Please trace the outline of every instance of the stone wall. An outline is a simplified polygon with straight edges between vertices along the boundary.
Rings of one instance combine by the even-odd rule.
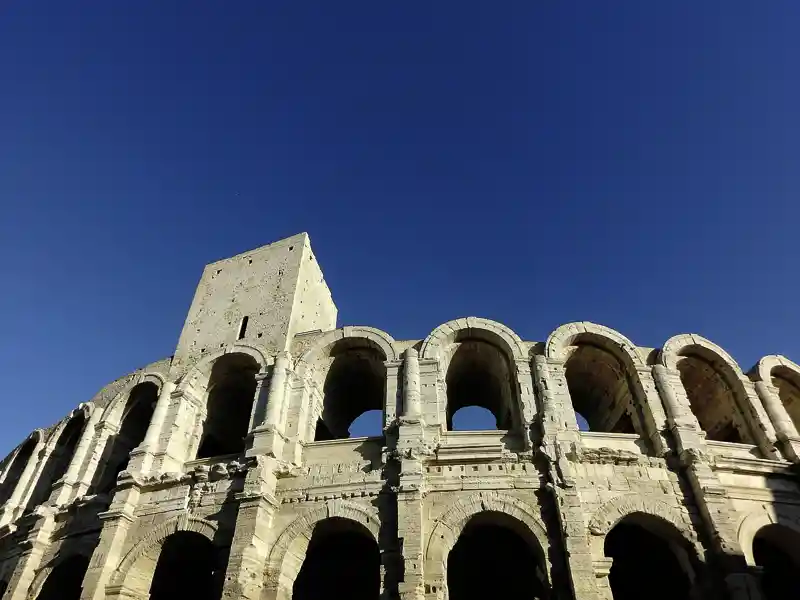
[[[310,598],[315,594],[431,600],[499,596],[626,600],[634,583],[646,597],[774,599],[777,580],[787,585],[775,555],[800,572],[800,498],[796,469],[800,455],[795,403],[800,394],[800,367],[783,357],[767,356],[746,375],[725,351],[697,335],[676,336],[657,349],[641,348],[611,328],[583,322],[561,326],[542,342],[525,341],[501,323],[473,317],[450,320],[421,340],[396,341],[387,333],[368,327],[335,328],[336,309],[305,234],[210,265],[205,269],[173,359],[160,361],[113,382],[54,427],[34,432],[2,462],[0,477],[0,585],[5,600],[32,598],[165,598],[175,594],[228,599]],[[232,402],[248,389],[246,424],[238,433],[212,427],[220,412],[209,405],[215,394]],[[453,431],[454,410],[472,404],[491,410],[501,430]],[[348,438],[347,425],[364,410],[383,410],[383,434],[368,438]],[[242,436],[233,455],[198,456],[210,431]]]

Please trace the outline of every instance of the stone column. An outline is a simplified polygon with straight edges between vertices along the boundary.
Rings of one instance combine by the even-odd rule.
[[[424,492],[422,488],[422,477],[418,477],[417,484],[407,478],[403,482],[397,497],[398,525],[397,535],[400,541],[404,576],[403,581],[399,583],[399,593],[401,600],[423,600],[425,596],[425,564],[424,546],[427,533],[423,511],[423,504]]]
[[[31,483],[31,479],[36,471],[44,450],[44,440],[41,439],[36,445],[18,481],[16,482],[5,482],[10,485],[15,485],[14,490],[0,512],[0,526],[4,525],[14,520],[21,512],[20,508],[24,506],[24,498]]]
[[[692,411],[678,371],[668,369],[662,365],[656,365],[653,369],[655,380],[665,406],[668,420],[677,448],[680,464],[693,493],[707,534],[712,543],[712,550],[715,559],[726,576],[726,581],[732,600],[755,600],[748,591],[755,588],[738,541],[736,513],[728,494],[713,468],[713,457],[706,444],[705,435]]]
[[[413,348],[408,348],[405,352],[405,359],[403,377],[403,413],[404,417],[412,419],[419,419],[422,413],[420,383],[420,371],[418,355],[417,351]]]
[[[131,452],[129,465],[127,470],[136,473],[148,473],[152,466],[154,453],[161,449],[159,444],[161,431],[164,426],[173,394],[176,388],[175,384],[171,382],[164,382],[162,386],[143,441],[140,445]]]
[[[202,433],[201,417],[205,414],[205,394],[201,397],[196,396],[197,392],[191,387],[183,389],[178,388],[171,393],[166,414],[155,445],[150,447],[153,457],[148,472],[162,473],[167,472],[180,472],[185,462],[193,459]]]
[[[652,448],[657,456],[663,456],[669,452],[668,440],[665,434],[669,427],[665,413],[652,372],[649,368],[643,366],[636,369],[636,373],[644,396],[645,407],[645,427],[649,430],[647,434]]]
[[[38,453],[34,453],[21,477],[18,485],[8,503],[14,512],[14,519],[24,513],[32,499],[43,477],[48,477],[49,473],[45,471],[53,468],[50,459],[57,446],[53,440],[50,440],[42,445]],[[46,502],[47,498],[45,497],[42,502]]]
[[[777,440],[775,430],[771,421],[765,412],[764,407],[754,387],[753,382],[746,378],[741,382],[745,392],[743,411],[743,415],[754,435],[754,441],[758,446],[763,456],[768,459],[776,460],[780,458],[777,449]]]
[[[596,581],[598,589],[598,595],[601,600],[613,600],[613,595],[610,585],[609,576],[613,561],[612,558],[603,557],[605,558],[595,560],[594,563]]]
[[[30,588],[37,572],[41,565],[43,557],[48,548],[55,525],[55,522],[52,511],[46,512],[40,510],[38,514],[26,516],[23,521],[36,520],[27,539],[23,542],[20,556],[9,583],[8,590],[2,599],[6,600],[25,600],[30,597]]]
[[[270,379],[268,401],[264,425],[279,429],[280,423],[280,416],[282,412],[284,402],[286,387],[287,371],[289,368],[289,361],[287,353],[280,353],[276,359]]]
[[[247,472],[244,491],[236,496],[239,502],[235,530],[230,551],[222,597],[240,600],[260,600],[264,585],[264,576],[269,550],[270,529],[273,515],[278,506],[275,496],[276,478],[274,474],[277,465],[275,459],[270,457],[259,457],[257,463]]]
[[[530,362],[522,360],[516,360],[515,365],[517,385],[519,393],[520,410],[521,422],[517,425],[524,430],[524,449],[528,452],[532,447],[534,442],[531,438],[531,427],[536,419],[537,411],[536,400],[534,392],[534,386]]]
[[[265,416],[268,402],[269,380],[269,375],[265,372],[259,372],[255,377],[256,383],[256,387],[254,395],[254,399],[248,431],[251,432],[255,428],[263,423]]]
[[[763,381],[759,381],[754,384],[755,390],[761,401],[768,416],[774,427],[778,444],[785,457],[795,463],[800,463],[800,436],[797,430],[780,398],[779,391],[775,386]]]
[[[541,420],[543,441],[541,452],[548,464],[550,483],[549,487],[553,495],[562,535],[570,583],[575,600],[599,600],[600,596],[596,581],[595,567],[582,506],[572,466],[569,457],[574,448],[581,448],[582,444],[568,390],[564,362],[540,356],[534,356],[534,379],[542,400],[543,412]],[[555,576],[551,576],[552,583],[557,584]]]
[[[119,430],[118,426],[107,422],[98,422],[93,426],[92,439],[90,446],[91,452],[81,466],[80,474],[75,486],[75,496],[78,497],[91,492],[92,484],[96,482],[97,476],[101,474],[106,465],[101,463],[107,446],[111,437],[117,434]]]
[[[80,485],[84,465],[93,450],[92,445],[95,438],[95,429],[104,411],[99,407],[93,407],[91,414],[83,429],[80,439],[62,482],[54,491],[53,498],[55,506],[66,504],[83,492],[85,488]],[[85,482],[87,488],[89,482]]]
[[[247,452],[247,456],[258,455],[266,455],[280,457],[285,441],[283,433],[283,425],[281,421],[286,393],[287,376],[290,366],[289,353],[283,352],[276,357],[269,383],[267,404],[263,423],[253,429],[251,447]]]
[[[106,596],[106,586],[111,583],[111,579],[123,556],[123,552],[128,550],[126,542],[132,525],[134,521],[134,512],[140,498],[140,490],[138,485],[130,481],[128,484],[119,488],[114,496],[114,502],[108,511],[99,515],[103,524],[99,542],[94,551],[84,579],[81,600],[104,600]]]

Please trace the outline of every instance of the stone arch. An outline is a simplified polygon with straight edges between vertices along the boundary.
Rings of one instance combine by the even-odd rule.
[[[795,436],[800,427],[800,366],[783,356],[779,355],[769,355],[760,359],[749,375],[756,383],[756,389],[762,397],[762,403],[777,430],[786,435]],[[764,397],[764,393],[775,396],[779,403],[778,414],[774,408],[770,411],[769,399]],[[788,417],[789,423],[780,423]],[[759,383],[765,386],[759,389]]]
[[[210,521],[184,513],[168,520],[152,528],[138,537],[131,548],[125,555],[111,578],[111,585],[123,585],[131,572],[135,569],[136,563],[147,553],[155,548],[160,547],[171,534],[184,531],[197,533],[203,536],[213,543],[218,529],[218,525]]]
[[[454,417],[461,409],[472,407],[483,409],[494,418],[495,423],[489,427],[501,430],[511,430],[521,427],[524,414],[533,412],[532,400],[527,396],[523,399],[523,390],[531,384],[521,379],[520,365],[527,371],[527,352],[521,339],[507,326],[490,320],[474,317],[467,317],[454,320],[439,326],[422,342],[419,353],[420,360],[438,360],[438,376],[437,395],[443,420],[442,425],[449,430],[454,429]]]
[[[87,423],[95,407],[92,403],[81,403],[78,407],[70,412],[68,416],[60,421],[47,437],[45,441],[45,449],[48,451],[52,450],[64,430],[74,418],[82,416]]]
[[[274,360],[266,355],[261,349],[253,345],[237,342],[207,356],[194,365],[190,370],[181,377],[177,383],[176,388],[176,392],[184,392],[189,388],[204,387],[210,377],[213,366],[216,361],[222,357],[228,354],[236,353],[248,355],[258,364],[261,372],[265,371],[266,367],[273,364]]]
[[[643,367],[646,363],[635,344],[625,336],[613,329],[597,324],[585,321],[565,324],[559,327],[548,336],[544,351],[546,357],[558,360],[565,360],[568,348],[572,345],[582,341],[599,345],[615,354],[625,356],[633,367]]]
[[[744,374],[738,364],[724,349],[707,339],[697,334],[681,334],[671,337],[662,347],[659,358],[662,365],[671,370],[677,369],[677,362],[684,353],[694,350],[699,350],[698,354],[707,359],[720,362],[741,380]]]
[[[387,410],[387,362],[396,362],[398,358],[393,339],[386,333],[375,328],[347,326],[324,334],[312,342],[310,346],[297,361],[295,371],[322,394],[314,397],[305,427],[311,442],[348,438],[351,434],[351,427],[356,420],[368,412],[374,423],[367,435],[383,435]]]
[[[668,523],[679,534],[697,550],[699,556],[702,548],[695,532],[685,521],[685,517],[679,510],[660,500],[650,497],[633,494],[627,494],[608,501],[597,510],[589,521],[588,529],[591,534],[597,536],[606,536],[623,518],[636,513],[647,515]]]
[[[441,516],[436,519],[425,548],[425,563],[434,567],[435,571],[440,569],[443,576],[449,554],[467,523],[473,516],[486,511],[498,512],[512,517],[524,525],[536,539],[546,562],[552,564],[552,560],[546,528],[542,520],[532,507],[517,498],[496,492],[478,492],[456,500]],[[550,584],[550,569],[545,567],[545,576]]]
[[[44,430],[37,428],[26,437],[24,441],[17,446],[6,458],[3,465],[3,470],[0,474],[0,485],[2,485],[12,465],[23,449],[28,443],[32,443],[36,445],[40,444],[45,438]]]
[[[752,379],[755,381],[762,381],[770,385],[773,372],[777,369],[781,368],[793,373],[796,377],[800,378],[800,366],[782,355],[768,355],[761,358],[752,372]]]
[[[51,574],[62,566],[66,569],[68,563],[74,562],[79,558],[79,566],[88,569],[92,553],[91,549],[83,548],[78,547],[74,551],[62,554],[58,554],[37,571],[31,584],[28,590],[26,598],[32,600],[39,598],[41,593],[52,598],[53,589],[51,588],[50,593],[43,590],[47,581]],[[69,564],[69,568],[77,565]],[[62,597],[59,592],[57,597]]]
[[[315,339],[298,360],[298,370],[311,367],[317,358],[321,357],[333,346],[341,340],[351,338],[360,338],[368,341],[382,352],[384,361],[398,361],[399,357],[395,348],[395,341],[391,335],[379,329],[365,326],[346,326],[335,330],[327,332]]]
[[[38,569],[28,590],[27,598],[31,600],[37,597],[49,575],[60,565],[75,557],[79,557],[83,558],[88,562],[92,558],[93,548],[90,544],[76,546],[72,551],[66,553],[58,552],[46,560],[43,566]]]
[[[27,509],[31,509],[40,504],[47,502],[57,482],[67,475],[72,462],[78,458],[79,446],[89,422],[92,412],[97,408],[91,403],[82,403],[75,409],[54,428],[47,437],[40,459],[41,463],[30,483],[26,492],[27,498],[25,504]]]
[[[380,524],[377,512],[354,502],[339,499],[326,502],[324,506],[315,508],[297,517],[281,531],[271,549],[267,563],[266,583],[269,588],[278,591],[279,597],[283,597],[282,592],[290,592],[301,566],[316,524],[329,518],[336,517],[352,521],[364,527],[377,543],[379,538]]]
[[[566,417],[571,420],[570,407],[575,413],[575,421],[578,426],[594,432],[622,434],[637,434],[648,446],[648,450],[652,451],[652,440],[658,437],[658,423],[663,421],[663,414],[649,402],[640,374],[646,367],[646,359],[632,341],[613,329],[589,322],[576,322],[563,325],[550,334],[544,348],[546,358],[563,362],[571,404],[567,409]]]
[[[7,504],[14,500],[14,504],[19,504],[23,497],[25,490],[29,489],[29,483],[33,473],[31,469],[40,455],[46,439],[45,432],[41,429],[36,429],[10,454],[5,463],[0,484],[0,509],[5,509]],[[24,478],[27,471],[31,474]]]
[[[669,370],[678,372],[692,412],[710,440],[729,442],[741,442],[760,446],[761,452],[771,455],[772,445],[769,436],[774,434],[759,402],[753,402],[744,384],[752,385],[734,359],[720,347],[699,335],[691,334],[682,334],[669,339],[660,352],[659,362]]]
[[[121,421],[125,404],[132,390],[141,384],[148,383],[154,384],[160,393],[164,383],[166,382],[166,377],[160,373],[152,372],[145,372],[128,382],[125,386],[108,404],[104,409],[100,418],[100,422],[112,423],[118,426]]]
[[[756,564],[753,555],[753,542],[759,530],[769,525],[780,525],[792,530],[800,536],[800,521],[796,518],[784,518],[776,512],[774,507],[769,505],[763,505],[758,509],[753,511],[744,516],[739,523],[737,531],[737,539],[746,560],[748,564],[752,566]]]
[[[525,361],[527,356],[524,343],[518,335],[508,327],[496,321],[478,317],[467,317],[452,320],[437,327],[423,341],[419,354],[421,359],[431,359],[440,358],[441,351],[454,342],[459,334],[465,333],[466,336],[484,340],[500,347],[512,362],[518,360]]]

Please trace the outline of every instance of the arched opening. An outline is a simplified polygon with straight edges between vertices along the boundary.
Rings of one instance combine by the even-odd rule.
[[[335,439],[346,439],[351,437],[351,426],[362,415],[370,411],[380,411],[380,427],[369,431],[374,435],[382,435],[386,375],[385,358],[379,350],[361,338],[346,338],[333,347],[329,356],[330,364],[323,388],[324,396],[321,415],[316,426],[314,441],[321,441]]]
[[[778,390],[779,396],[796,429],[800,432],[800,375],[788,369],[782,367],[778,367],[772,371],[772,383]]]
[[[574,410],[583,418],[588,430],[593,432],[641,434],[635,399],[625,365],[613,354],[604,348],[589,344],[581,344],[573,347],[565,366],[567,383]]]
[[[224,567],[216,549],[211,541],[200,533],[188,531],[179,531],[168,536],[162,545],[150,587],[150,600],[173,600],[177,598],[192,598],[196,600],[218,600],[221,596],[224,579]]]
[[[127,467],[130,457],[130,452],[142,442],[149,426],[158,396],[158,388],[154,383],[146,382],[137,385],[131,390],[123,410],[119,431],[107,443],[107,448],[104,454],[105,466],[98,470],[98,477],[97,484],[93,486],[96,493],[108,493],[115,487],[118,475]]]
[[[614,600],[640,600],[645,589],[648,600],[690,600],[694,579],[694,554],[686,541],[665,522],[660,519],[646,515],[633,514],[624,518],[607,534],[604,547],[605,555],[613,560],[609,575],[609,581]]]
[[[54,484],[60,480],[66,473],[75,452],[86,422],[84,411],[80,411],[71,418],[61,432],[51,453],[42,470],[33,492],[30,497],[27,506],[30,509],[48,500]]]
[[[251,415],[257,384],[255,377],[259,370],[259,365],[250,355],[239,353],[231,353],[221,357],[214,362],[208,384],[206,406],[207,412],[197,455],[198,459],[244,452],[246,439],[249,429]]]
[[[516,400],[512,383],[512,372],[505,354],[497,347],[486,341],[468,338],[454,344],[455,348],[449,363],[446,376],[447,396],[447,430],[454,430],[453,415],[462,408],[475,406],[488,410],[494,417],[495,423],[493,428],[503,430],[514,428]]]
[[[449,554],[447,561],[447,582],[450,600],[484,600],[488,598],[509,598],[542,599],[548,597],[548,589],[543,552],[534,536],[524,524],[509,515],[492,511],[486,511],[473,516],[467,523]]]
[[[756,564],[762,568],[761,586],[764,596],[764,600],[780,600],[800,597],[800,533],[780,524],[771,524],[760,529],[756,534],[753,541],[753,557]]]
[[[33,438],[29,438],[23,445],[13,460],[3,482],[0,486],[0,506],[4,505],[12,496],[35,450],[37,443]]]
[[[57,564],[47,577],[38,595],[36,600],[80,600],[83,581],[90,560],[84,556],[76,555],[68,558]]]
[[[452,430],[459,431],[472,431],[493,430],[497,429],[497,424],[495,416],[486,408],[475,406],[467,406],[456,411],[452,416]]]
[[[739,392],[732,387],[737,383],[732,382],[711,359],[696,354],[689,354],[679,357],[677,367],[692,410],[709,440],[723,442],[755,444],[755,440],[748,428],[740,411],[736,396]]]
[[[350,600],[378,600],[380,593],[380,553],[376,542],[368,531],[361,525],[348,519],[333,517],[319,522],[314,528],[303,563],[294,582],[292,596],[293,600],[327,600],[337,598],[346,598]]]

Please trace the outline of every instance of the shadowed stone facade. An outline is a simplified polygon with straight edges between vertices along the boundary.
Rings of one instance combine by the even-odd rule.
[[[399,341],[373,327],[336,327],[337,311],[305,233],[206,266],[173,355],[112,382],[56,425],[30,434],[1,464],[0,477],[0,588],[3,600],[199,599],[300,600],[323,598],[427,600],[497,598],[624,600],[636,598],[764,600],[800,597],[800,494],[796,468],[800,458],[800,367],[782,356],[766,356],[747,375],[724,350],[698,335],[677,335],[656,349],[639,347],[613,329],[586,322],[563,324],[542,342],[525,341],[501,323],[475,317],[459,318],[437,327],[425,339]],[[470,405],[486,408],[495,417],[497,430],[454,430],[454,413]],[[369,410],[381,411],[383,429],[376,437],[349,438],[352,421]]]

